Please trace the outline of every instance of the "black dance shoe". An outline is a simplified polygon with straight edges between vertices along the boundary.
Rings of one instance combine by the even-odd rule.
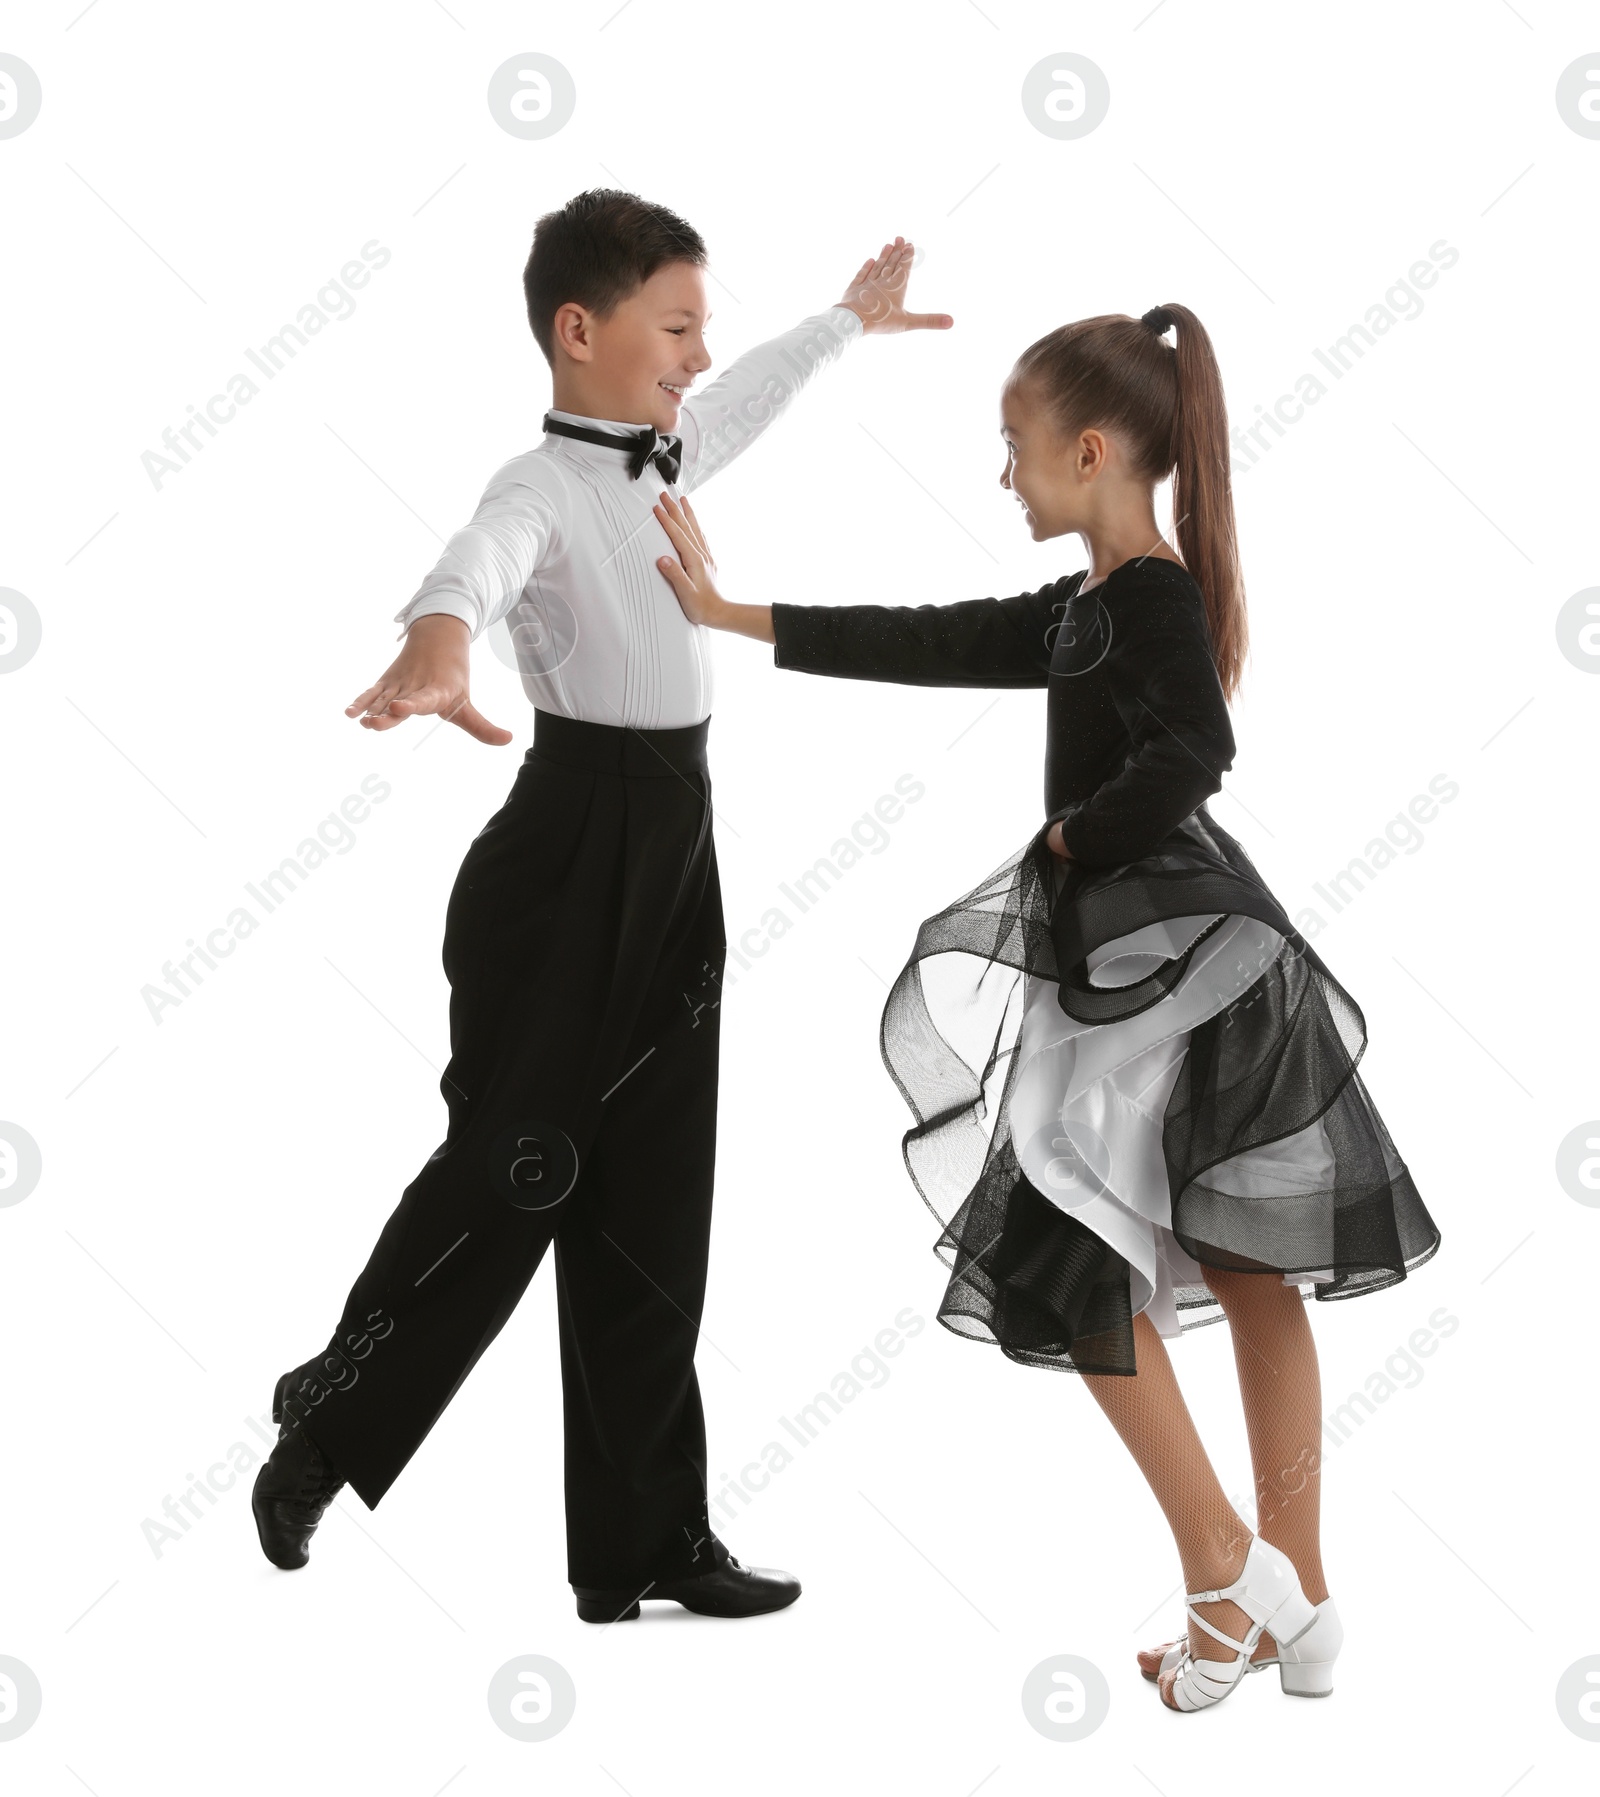
[[[278,1441],[256,1477],[251,1501],[263,1552],[273,1565],[288,1571],[307,1565],[309,1542],[330,1502],[347,1481],[302,1427],[285,1418],[281,1425]],[[274,1398],[274,1420],[281,1418],[282,1379]]]
[[[639,1618],[641,1598],[670,1600],[699,1615],[739,1619],[785,1608],[799,1597],[802,1585],[792,1574],[776,1569],[744,1566],[718,1541],[719,1563],[703,1574],[678,1579],[653,1581],[638,1589],[608,1590],[573,1585],[580,1619],[598,1624]]]

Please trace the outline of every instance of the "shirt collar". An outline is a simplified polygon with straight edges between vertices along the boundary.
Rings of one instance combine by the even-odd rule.
[[[637,438],[649,427],[636,422],[630,423],[577,414],[551,407],[546,407],[549,416],[568,422],[605,430],[626,438]],[[573,439],[564,439],[570,443]]]

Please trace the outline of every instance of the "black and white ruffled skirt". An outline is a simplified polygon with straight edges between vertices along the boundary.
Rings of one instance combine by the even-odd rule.
[[[1168,1338],[1221,1317],[1204,1267],[1272,1274],[1326,1302],[1393,1286],[1434,1253],[1441,1238],[1356,1069],[1367,1040],[1362,1012],[1286,916],[1240,845],[1200,806],[1147,857],[1113,868],[1088,870],[1050,854],[1043,830],[974,890],[925,923],[882,1013],[882,1057],[917,1120],[902,1141],[910,1177],[943,1227],[934,1249],[952,1270],[938,1318],[955,1333],[999,1345],[1008,1358],[1067,1371],[1135,1373],[1133,1317],[1143,1310]]]

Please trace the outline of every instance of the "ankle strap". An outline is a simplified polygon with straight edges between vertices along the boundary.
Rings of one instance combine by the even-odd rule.
[[[1199,1615],[1191,1603],[1186,1606],[1191,1621],[1219,1641],[1246,1655],[1252,1653],[1264,1626],[1255,1622],[1248,1632],[1246,1641],[1238,1641],[1227,1635]],[[1197,1601],[1216,1601],[1218,1594],[1207,1594],[1201,1593]]]

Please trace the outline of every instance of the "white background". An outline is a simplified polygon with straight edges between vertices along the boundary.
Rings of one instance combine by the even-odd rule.
[[[1557,1714],[1557,1678],[1599,1648],[1586,1387],[1596,1210],[1561,1189],[1557,1146],[1597,1113],[1584,930],[1594,894],[1592,722],[1600,685],[1559,652],[1556,613],[1595,579],[1592,323],[1599,146],[1558,116],[1557,77],[1600,40],[1592,8],[1494,1],[1359,11],[1237,4],[855,6],[780,12],[705,5],[223,7],[12,4],[0,39],[43,83],[38,121],[0,146],[5,375],[1,581],[39,610],[42,648],[1,684],[8,860],[1,1117],[40,1144],[39,1186],[0,1213],[4,1389],[0,1648],[40,1678],[41,1718],[0,1752],[19,1793],[376,1788],[390,1793],[747,1791],[1232,1792],[1246,1778],[1321,1793],[1394,1771],[1463,1793],[1589,1789],[1599,1753]],[[1269,1673],[1207,1719],[1166,1713],[1132,1653],[1180,1628],[1179,1566],[1158,1508],[1086,1390],[942,1330],[936,1231],[899,1158],[908,1114],[877,1053],[880,1005],[924,918],[985,877],[1039,826],[1045,696],[896,689],[775,672],[765,649],[720,637],[711,751],[730,942],[907,773],[927,792],[725,997],[716,1230],[699,1362],[714,1473],[734,1476],[907,1305],[926,1326],[721,1534],[744,1561],[796,1570],[805,1595],[782,1615],[731,1624],[651,1605],[637,1627],[586,1628],[565,1584],[555,1323],[549,1265],[377,1513],[342,1493],[297,1577],[261,1560],[244,1475],[155,1547],[145,1523],[253,1432],[279,1372],[322,1344],[383,1220],[444,1131],[443,906],[466,844],[507,793],[533,723],[515,675],[480,641],[473,696],[518,742],[495,751],[444,725],[364,732],[341,709],[388,664],[402,605],[501,462],[536,441],[549,378],[526,325],[519,277],[536,217],[589,185],[623,185],[681,211],[708,239],[716,363],[833,302],[861,260],[898,232],[921,247],[912,304],[954,314],[950,332],[858,342],[699,503],[730,595],[748,600],[938,602],[1025,590],[1085,564],[1076,538],[1034,545],[999,478],[998,387],[1020,349],[1068,318],[1182,301],[1212,332],[1236,423],[1273,404],[1444,239],[1460,259],[1236,484],[1254,646],[1218,817],[1288,906],[1324,912],[1317,947],[1367,1015],[1366,1081],[1444,1234],[1437,1258],[1396,1289],[1314,1312],[1327,1414],[1362,1390],[1381,1400],[1326,1452],[1326,1568],[1348,1635],[1329,1703],[1286,1702]],[[140,994],[373,773],[392,790],[312,879],[158,1025]],[[159,490],[140,463],[374,238],[393,253],[356,302]],[[1226,1488],[1248,1506],[1249,1466],[1225,1327],[1173,1344],[1184,1388]],[[538,1745],[496,1728],[485,1697],[496,1669],[529,1652],[559,1660],[578,1687],[573,1722]],[[1020,1704],[1026,1673],[1061,1652],[1092,1660],[1110,1681],[1110,1716],[1081,1743],[1047,1741]],[[492,71],[528,50],[558,58],[578,88],[572,122],[540,142],[502,131],[485,103]],[[1105,123],[1072,142],[1036,130],[1019,100],[1027,70],[1067,49],[1098,63],[1112,90]],[[1460,792],[1341,914],[1314,894],[1443,773]],[[1406,1345],[1432,1318],[1456,1324],[1423,1359]]]

